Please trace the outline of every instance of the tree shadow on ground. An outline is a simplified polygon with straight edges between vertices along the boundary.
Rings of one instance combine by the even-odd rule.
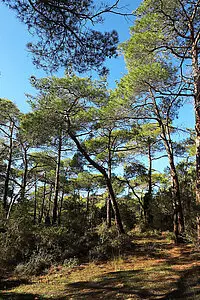
[[[9,290],[13,288],[15,288],[21,285],[22,284],[30,284],[32,283],[28,281],[30,280],[24,279],[3,279],[1,280],[0,281],[0,290]]]
[[[26,300],[37,299],[44,299],[36,295],[30,294],[25,294],[27,293],[21,294],[8,292],[7,291],[12,290],[12,289],[24,284],[27,285],[32,284],[26,279],[7,279],[5,278],[0,280],[0,300],[9,299],[23,300],[28,299]],[[2,292],[2,290],[6,291],[6,292]]]
[[[161,299],[165,300],[182,299],[189,300],[200,299],[200,267],[194,267],[184,272],[177,282],[166,281],[169,279],[170,273],[168,273],[165,280],[164,276],[162,281],[161,276],[157,276],[149,271],[137,270],[112,272],[103,277],[99,277],[96,281],[78,282],[67,285],[67,286],[72,292],[66,296],[66,299],[137,299],[145,299],[152,300]],[[169,293],[166,292],[173,289],[173,291]]]
[[[200,299],[200,267],[194,265],[199,259],[199,252],[195,252],[189,245],[184,245],[178,246],[171,243],[167,243],[162,237],[152,241],[145,241],[143,236],[138,242],[137,236],[135,240],[136,244],[134,252],[134,256],[138,257],[138,259],[143,258],[152,261],[159,260],[154,263],[146,267],[145,265],[139,269],[134,270],[134,263],[132,270],[114,272],[108,273],[91,281],[82,281],[66,285],[68,292],[66,299],[143,299],[154,300],[159,299],[168,300],[179,299],[196,300]]]
[[[102,277],[98,278],[98,280],[94,282],[90,281],[86,282],[78,282],[70,284],[67,287],[74,291],[68,295],[69,299],[128,299],[137,296],[137,299],[153,299],[153,293],[147,289],[141,287],[141,281],[138,275],[143,273],[141,271],[125,271],[113,272],[106,274],[106,277]]]
[[[1,293],[0,291],[0,300],[5,300],[3,299],[8,300],[36,300],[36,299],[38,300],[47,299],[42,297],[41,296],[27,293]]]
[[[7,291],[0,293],[0,299],[12,299],[17,300],[30,299],[45,299],[64,300],[71,299],[75,300],[84,299],[123,299],[174,300],[178,299],[191,300],[200,300],[200,266],[195,265],[199,258],[199,252],[195,250],[188,245],[177,246],[172,243],[167,243],[162,237],[151,240],[143,238],[135,238],[135,247],[134,251],[124,256],[123,264],[116,265],[119,271],[106,273],[97,277],[96,276],[86,281],[81,281],[65,285],[65,287],[60,298],[55,292],[55,297],[48,298],[32,294],[23,294],[11,293],[11,289],[22,284],[32,284],[27,282],[8,280],[4,280],[0,287]],[[77,267],[77,272],[84,271],[84,267]]]
[[[189,300],[200,299],[200,267],[196,266],[184,272],[180,278],[177,283],[177,289],[174,291],[168,294],[163,298],[161,299],[165,300],[180,299]]]

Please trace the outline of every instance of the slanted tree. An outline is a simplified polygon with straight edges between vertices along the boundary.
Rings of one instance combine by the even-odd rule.
[[[65,78],[47,78],[35,81],[35,87],[39,88],[40,93],[35,103],[37,110],[43,111],[51,109],[51,112],[57,113],[58,118],[64,118],[65,120],[66,132],[74,143],[79,151],[89,163],[103,175],[105,181],[110,194],[116,222],[116,225],[120,233],[124,233],[123,227],[117,202],[113,188],[111,179],[109,177],[105,167],[100,164],[92,155],[84,143],[84,139],[92,132],[94,132],[96,124],[98,123],[95,112],[96,112],[95,106],[96,106],[103,101],[105,102],[108,94],[103,83],[93,82],[89,78],[82,79],[75,76],[70,77],[68,76]]]
[[[85,145],[90,152],[95,156],[97,161],[106,167],[109,179],[113,183],[113,173],[115,168],[119,165],[120,161],[118,154],[122,150],[121,148],[128,139],[129,137],[129,131],[122,127],[122,125],[115,123],[112,114],[112,120],[110,120],[110,114],[109,107],[103,106],[97,113],[99,114],[99,118],[98,123],[95,127],[95,134],[94,134],[86,140]],[[111,227],[111,197],[108,189],[107,206],[107,224],[108,228]],[[102,121],[100,120],[102,116]]]

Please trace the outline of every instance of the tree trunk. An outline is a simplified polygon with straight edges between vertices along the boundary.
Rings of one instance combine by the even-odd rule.
[[[194,92],[195,112],[195,120],[196,140],[196,203],[198,208],[199,208],[200,206],[200,72],[198,60],[198,50],[196,42],[193,46],[192,51],[193,56],[192,61],[193,72],[194,82]],[[200,214],[198,209],[197,218],[197,238],[199,245],[200,243]]]
[[[172,193],[174,212],[174,231],[177,243],[182,242],[183,242],[183,237],[185,229],[184,223],[184,219],[183,214],[181,201],[180,194],[180,190],[178,176],[176,171],[176,167],[175,167],[173,154],[172,154],[168,152],[168,156],[169,160],[171,177],[172,187]]]
[[[62,137],[60,134],[59,139],[58,149],[57,162],[56,170],[55,185],[55,189],[54,202],[53,211],[52,224],[56,224],[57,220],[58,212],[58,200],[59,188],[60,170],[61,157],[62,143]]]
[[[171,139],[169,124],[168,125],[169,120],[169,116],[167,116],[167,118],[166,123],[164,123],[162,118],[154,96],[153,95],[151,91],[152,98],[154,105],[155,113],[157,117],[161,132],[161,137],[163,141],[167,154],[169,161],[171,178],[172,188],[172,198],[174,210],[174,232],[176,240],[177,243],[182,242],[183,242],[184,230],[185,232],[184,220],[182,206],[180,194],[180,190],[178,177],[175,164],[174,162],[173,145]]]
[[[64,194],[64,190],[63,188],[60,202],[60,204],[58,216],[58,225],[61,225],[61,220],[62,210],[63,204]]]
[[[46,174],[44,171],[44,181],[43,192],[43,196],[41,208],[41,211],[39,220],[39,224],[43,223],[42,222],[43,217],[44,213],[45,198],[46,194]]]
[[[90,190],[88,190],[87,193],[86,208],[86,214],[88,217],[89,212],[89,208],[90,196]]]
[[[11,199],[10,201],[8,210],[6,218],[8,220],[10,217],[11,211],[18,196],[19,195],[15,195],[14,197],[14,189],[13,187]]]
[[[49,196],[48,203],[49,201],[48,206],[48,210],[50,213],[51,209],[52,195],[53,191],[53,185],[51,182],[50,187]]]
[[[107,224],[107,228],[110,228],[112,223],[111,222],[111,197],[108,189],[108,194],[106,206],[107,212],[106,217],[107,215],[106,222]],[[111,173],[112,163],[111,153],[110,144],[110,135],[109,133],[109,138],[108,155],[108,177],[111,182],[112,180],[112,171]]]
[[[12,163],[13,145],[13,136],[14,126],[14,122],[11,122],[10,125],[9,145],[9,151],[8,162],[6,172],[4,187],[3,204],[3,208],[7,215],[8,209],[8,205],[7,201],[8,195],[9,183],[11,168]]]
[[[111,200],[109,192],[108,191],[108,196],[106,200],[106,220],[107,228],[110,228],[111,226]]]
[[[35,176],[35,183],[34,198],[34,217],[33,222],[35,226],[36,224],[37,210],[37,183],[36,174]]]
[[[70,129],[70,121],[68,116],[67,115],[68,126],[69,124],[68,133],[69,135],[76,145],[78,149],[91,165],[95,168],[103,175],[109,192],[111,199],[111,201],[115,217],[116,225],[119,233],[125,233],[121,219],[121,218],[117,202],[115,196],[111,181],[109,178],[107,173],[103,167],[101,166],[91,158],[79,141]]]
[[[24,159],[23,157],[24,165],[24,171],[22,180],[21,195],[20,200],[22,200],[23,201],[25,197],[25,194],[27,182],[28,166],[27,150],[26,148],[22,146],[24,150]]]
[[[144,199],[144,210],[145,224],[147,228],[151,227],[152,223],[152,217],[150,209],[150,207],[152,199],[152,161],[151,146],[151,142],[149,137],[148,139],[148,160],[149,164],[148,173],[148,192],[145,194]]]

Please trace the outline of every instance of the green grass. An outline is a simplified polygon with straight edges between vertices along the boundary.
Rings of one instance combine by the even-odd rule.
[[[47,275],[38,277],[33,277],[28,279],[8,278],[1,282],[1,286],[0,299],[72,299],[153,299],[161,299],[165,300],[176,299],[196,300],[200,299],[200,254],[190,245],[176,246],[170,241],[161,236],[149,236],[133,235],[133,242],[135,245],[135,250],[124,255],[107,262],[93,262],[70,268],[60,266],[58,267],[52,267]]]

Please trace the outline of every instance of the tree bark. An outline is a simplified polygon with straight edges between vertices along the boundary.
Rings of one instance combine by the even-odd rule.
[[[28,160],[27,151],[26,146],[25,148],[22,144],[22,147],[24,151],[24,155],[23,159],[24,165],[24,171],[22,181],[21,193],[20,193],[21,195],[20,200],[22,200],[23,201],[25,197],[26,188],[27,182],[28,166]]]
[[[111,132],[109,132],[108,150],[108,177],[111,182],[112,180],[112,160],[110,144],[111,144]],[[106,206],[107,213],[106,216],[107,218],[106,219],[107,227],[110,228],[112,223],[111,222],[111,197],[108,189],[107,205]]]
[[[33,222],[35,226],[36,224],[37,210],[37,179],[35,174],[35,182],[34,197],[34,217]]]
[[[43,193],[43,197],[42,201],[41,210],[39,221],[39,224],[43,223],[42,222],[43,217],[44,213],[45,198],[46,194],[46,172],[44,172],[44,180]]]
[[[7,215],[8,209],[8,205],[7,201],[8,195],[9,183],[11,168],[12,163],[13,145],[13,136],[14,126],[14,122],[11,121],[9,129],[10,130],[9,141],[9,147],[8,162],[6,172],[4,187],[3,204],[3,208]]]
[[[149,164],[148,173],[148,191],[146,195],[145,193],[144,200],[144,210],[145,224],[147,227],[147,228],[151,226],[152,220],[152,218],[150,208],[152,197],[152,161],[151,146],[151,142],[149,137],[148,140],[148,160]]]
[[[89,212],[89,208],[90,196],[90,190],[88,190],[87,193],[86,206],[86,214],[88,217]]]
[[[61,220],[62,210],[63,204],[64,194],[64,190],[63,188],[60,202],[60,204],[58,216],[58,225],[61,225]]]
[[[62,143],[62,137],[60,134],[59,138],[58,147],[57,163],[56,170],[55,185],[55,189],[54,202],[53,211],[52,224],[56,224],[58,215],[58,200],[59,188],[60,170],[61,157]]]
[[[165,144],[168,156],[169,161],[171,178],[172,186],[172,193],[174,212],[174,231],[177,243],[182,242],[183,242],[183,237],[185,229],[184,223],[184,219],[183,215],[182,206],[180,195],[180,189],[178,177],[176,169],[174,162],[174,157],[169,148],[169,146],[167,142],[165,140]]]
[[[199,208],[200,206],[200,72],[198,60],[198,55],[199,55],[198,51],[197,44],[193,44],[192,55],[193,53],[192,62],[193,69],[194,85],[194,92],[195,112],[195,120],[196,140],[196,203],[198,208]],[[198,209],[197,218],[197,238],[199,245],[200,243],[200,214]]]
[[[106,200],[106,220],[107,228],[110,228],[111,226],[111,201],[109,192],[108,191],[108,196]]]

